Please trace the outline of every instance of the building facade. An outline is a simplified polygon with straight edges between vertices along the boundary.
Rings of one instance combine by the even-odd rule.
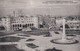
[[[43,19],[41,23],[40,21],[42,20],[39,21],[39,18],[35,16],[20,16],[18,17],[1,17],[0,22],[0,26],[4,26],[5,30],[8,31],[12,31],[10,30],[16,31],[21,30],[28,27],[33,28],[38,28],[36,29],[40,28],[39,25],[39,24],[43,23],[41,24],[46,25],[43,27],[47,27],[48,24],[48,28],[53,28],[54,30],[56,26],[56,28],[60,28],[60,25],[61,27],[63,20],[62,22],[62,18],[58,19],[52,18],[54,17],[47,19]],[[69,29],[71,29],[80,30],[80,20],[78,18],[77,20],[73,19],[74,20],[67,20],[66,23],[69,27]]]
[[[10,31],[11,29],[11,18],[9,17],[2,17],[2,27],[3,25],[6,31]]]
[[[80,30],[80,19],[75,17],[67,17],[65,18],[66,20],[66,24],[70,27],[67,29],[71,30],[69,29],[74,30]],[[61,28],[59,27],[62,26],[62,24],[63,20],[62,22],[63,17],[61,18],[56,19],[56,24],[57,28]]]
[[[14,17],[11,25],[13,31],[14,30],[17,31],[15,30],[20,30],[28,27],[32,28],[33,27],[38,28],[38,17],[33,16],[33,17],[21,16],[19,17]]]
[[[78,20],[72,20],[74,21],[69,20],[68,22],[67,20],[67,23],[69,27],[69,29],[80,30],[80,21]]]

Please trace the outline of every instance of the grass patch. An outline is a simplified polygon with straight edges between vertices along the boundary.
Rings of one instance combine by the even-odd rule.
[[[15,32],[0,32],[0,36],[3,36],[15,34]]]
[[[25,40],[28,41],[34,41],[36,39],[27,39],[29,40]]]
[[[15,45],[0,45],[0,51],[23,51],[25,50],[21,50],[16,48]]]
[[[16,33],[22,33],[24,35],[18,35],[21,36],[25,36],[36,35],[34,36],[45,35],[50,34],[48,30],[43,30],[45,31],[41,30],[36,30],[28,32],[26,31],[16,31]]]
[[[49,32],[45,35],[43,36],[45,37],[51,37],[51,34]]]
[[[46,49],[45,51],[62,51],[62,50],[54,48],[50,49]]]
[[[33,31],[31,32],[24,32],[24,34],[34,35],[38,36],[41,35],[45,35],[50,34],[49,31]]]
[[[28,43],[27,46],[33,49],[37,48],[38,47],[40,46],[36,46],[36,45],[32,43]]]
[[[30,35],[26,34],[18,34],[18,36],[23,36],[30,37]]]
[[[59,34],[59,32],[55,32],[55,34]]]
[[[11,36],[6,37],[0,38],[0,42],[17,42],[22,38]]]

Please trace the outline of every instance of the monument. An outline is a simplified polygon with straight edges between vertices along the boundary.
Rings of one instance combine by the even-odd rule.
[[[72,44],[76,43],[76,40],[74,39],[68,39],[66,34],[65,31],[66,33],[65,28],[65,21],[66,21],[64,17],[63,20],[63,31],[62,38],[53,40],[52,39],[53,43],[62,44]]]

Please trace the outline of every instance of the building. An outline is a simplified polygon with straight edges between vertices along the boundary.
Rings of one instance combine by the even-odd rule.
[[[18,17],[1,17],[0,20],[0,26],[3,26],[4,27],[6,31],[11,31],[11,30],[15,31],[22,30],[28,27],[33,28],[38,28],[36,29],[40,28],[39,25],[42,24],[43,24],[44,27],[43,28],[48,26],[48,28],[53,28],[54,30],[56,26],[56,28],[60,28],[61,25],[62,27],[62,21],[63,23],[62,18],[55,19],[54,17],[47,18],[39,20],[39,18],[35,16],[20,16]],[[79,29],[80,31],[80,20],[76,19],[78,20],[74,19],[72,20],[67,20],[66,23],[69,27],[69,29]]]
[[[78,18],[72,17],[66,17],[66,24],[70,27],[67,29],[71,30],[69,29],[74,30],[80,30],[80,20]],[[62,26],[62,21],[63,23],[62,19],[64,18],[59,18],[55,20],[57,21],[56,22],[57,28],[61,28],[59,27]]]
[[[68,24],[69,28],[69,29],[74,30],[80,30],[80,17],[78,16],[71,16],[67,17],[68,22],[67,20],[66,24]]]
[[[0,17],[0,26],[2,26],[2,19]]]
[[[14,17],[12,21],[12,25],[11,23],[12,30],[17,31],[15,30],[20,30],[28,27],[32,28],[33,27],[38,28],[38,17],[32,16],[21,16],[19,17]]]
[[[0,20],[0,26],[3,26],[5,29],[5,31],[12,31],[10,30],[14,31],[21,30],[28,27],[33,28],[38,28],[38,17],[34,16],[21,16],[17,17],[1,17]]]
[[[71,20],[73,21],[70,20],[68,21],[67,22],[67,23],[70,28],[68,29],[80,30],[80,21],[78,20]]]
[[[2,20],[2,26],[4,26],[6,31],[10,31],[11,29],[11,18],[9,17],[3,17],[1,18]]]

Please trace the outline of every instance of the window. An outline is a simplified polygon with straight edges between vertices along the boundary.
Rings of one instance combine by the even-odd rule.
[[[71,26],[71,28],[74,28],[74,26]]]
[[[21,23],[20,26],[21,28]]]
[[[30,25],[31,27],[31,24]]]
[[[34,24],[31,25],[34,26]]]
[[[78,20],[80,20],[80,17],[78,17]]]
[[[14,26],[17,27],[17,25]]]
[[[28,24],[27,24],[28,26],[30,25]]]
[[[14,28],[14,25],[13,26]]]
[[[19,23],[17,26],[19,27]]]

